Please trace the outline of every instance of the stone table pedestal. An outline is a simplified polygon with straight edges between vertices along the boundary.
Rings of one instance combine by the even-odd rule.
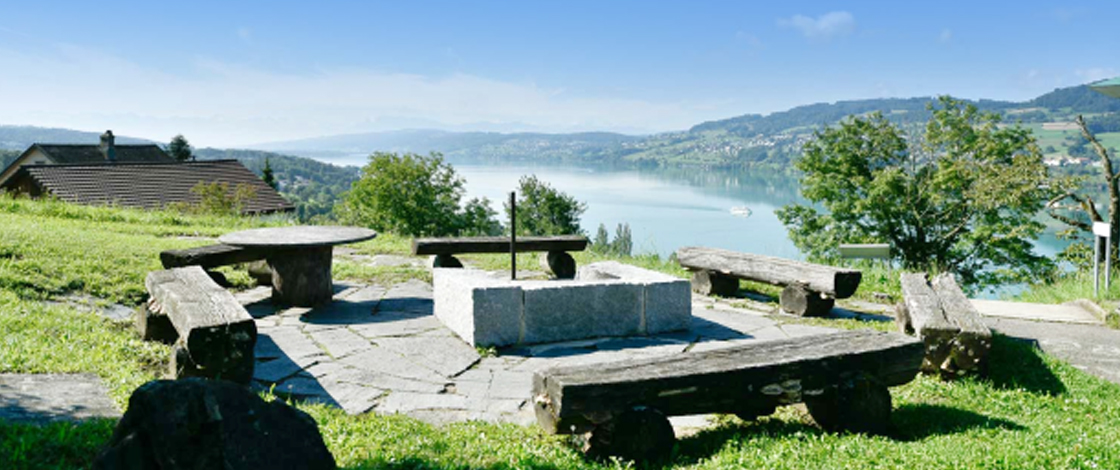
[[[330,301],[333,295],[331,273],[333,246],[367,240],[376,237],[376,232],[363,228],[328,226],[293,226],[287,227],[254,229],[231,233],[218,238],[222,244],[264,250],[268,252],[267,261],[272,269],[273,299],[281,303],[299,307],[310,307]]]

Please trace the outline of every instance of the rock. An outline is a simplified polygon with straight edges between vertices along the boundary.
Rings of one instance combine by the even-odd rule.
[[[157,469],[162,470],[216,468],[229,469],[336,469],[333,457],[326,447],[313,419],[308,415],[279,401],[266,402],[245,388],[228,382],[189,378],[176,381],[152,381],[138,388],[130,398],[128,410],[117,426],[108,447],[98,457],[92,467],[96,469]]]

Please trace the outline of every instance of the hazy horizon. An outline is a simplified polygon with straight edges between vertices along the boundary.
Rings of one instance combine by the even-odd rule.
[[[0,80],[0,123],[116,133],[164,142],[181,133],[199,147],[242,147],[321,136],[416,129],[457,131],[562,133],[600,131],[639,135],[683,130],[702,122],[749,114],[765,114],[811,103],[886,97],[906,98],[950,94],[961,98],[1023,101],[1055,89],[1120,74],[1113,57],[1120,46],[1120,36],[1109,33],[1120,6],[1106,1],[1076,4],[948,2],[934,6],[867,2],[797,2],[784,4],[595,2],[500,4],[338,2],[313,8],[288,2],[246,3],[197,2],[185,5],[120,2],[48,2],[0,7],[0,64],[8,65]]]

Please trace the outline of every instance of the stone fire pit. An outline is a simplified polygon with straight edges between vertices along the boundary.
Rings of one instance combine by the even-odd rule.
[[[481,270],[434,268],[434,313],[447,327],[472,346],[502,346],[565,341],[598,337],[645,335],[688,329],[691,321],[691,295],[689,281],[660,273],[611,261],[582,266],[574,280],[513,281]]]

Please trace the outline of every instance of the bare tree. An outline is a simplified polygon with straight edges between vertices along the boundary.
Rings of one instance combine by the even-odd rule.
[[[1085,233],[1092,237],[1092,223],[1106,221],[1099,212],[1091,196],[1077,194],[1079,180],[1067,179],[1059,183],[1061,187],[1058,195],[1051,199],[1047,205],[1048,212],[1051,217],[1068,225],[1072,231]],[[1078,126],[1083,137],[1091,144],[1101,163],[1102,177],[1106,185],[1109,198],[1108,209],[1108,222],[1111,228],[1109,249],[1112,253],[1112,259],[1116,261],[1120,242],[1120,176],[1114,168],[1114,163],[1107,149],[1100,143],[1089,129],[1082,116],[1078,115],[1074,122]],[[1067,199],[1077,204],[1083,217],[1070,216],[1056,212],[1061,207],[1057,204]]]

